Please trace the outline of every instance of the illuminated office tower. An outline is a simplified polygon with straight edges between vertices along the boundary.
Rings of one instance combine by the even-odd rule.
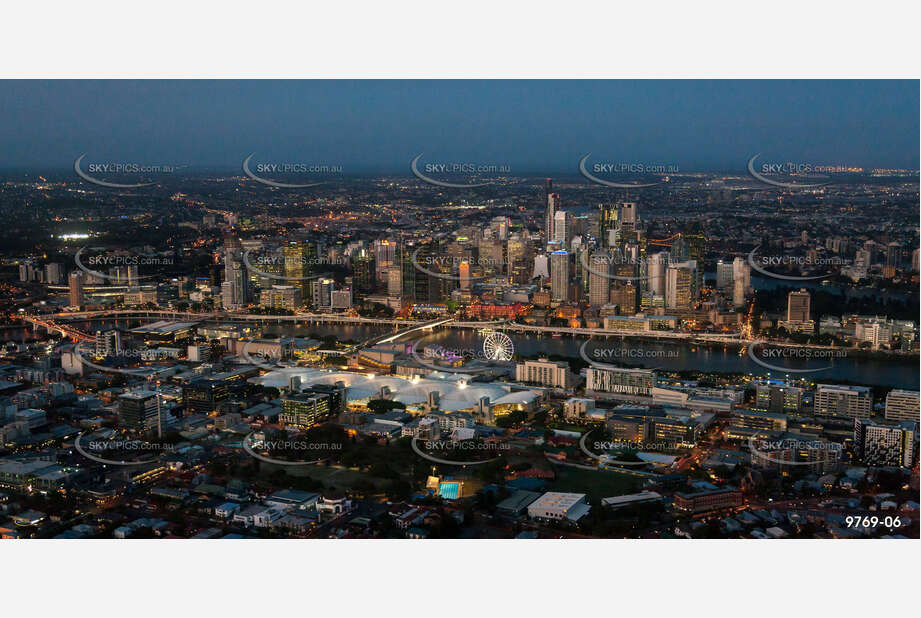
[[[718,260],[716,267],[716,285],[718,289],[725,291],[733,289],[734,273],[734,266],[732,262],[726,262],[722,260]]]
[[[323,309],[330,309],[332,305],[332,293],[334,289],[334,280],[326,278],[311,280],[312,298],[314,308]]]
[[[570,242],[572,238],[572,217],[570,213],[566,211],[556,211],[553,222],[553,233],[551,239],[555,241],[560,242],[565,250],[570,249]]]
[[[551,213],[552,180],[549,178],[545,179],[544,192],[545,220],[545,240],[549,240],[552,229],[552,222],[555,211]]]
[[[390,267],[386,270],[387,278],[387,284],[388,296],[399,297],[402,293],[402,269],[398,266],[395,265]]]
[[[367,294],[373,292],[376,286],[376,274],[374,262],[374,253],[370,250],[366,248],[359,248],[353,255],[351,262],[356,291],[361,294]]]
[[[551,293],[551,301],[566,302],[570,300],[569,296],[570,284],[570,253],[566,251],[554,251],[550,257]]]
[[[589,304],[594,307],[601,307],[609,302],[611,280],[610,276],[611,270],[611,261],[609,255],[602,253],[596,253],[589,258],[589,264],[591,268],[589,272]]]
[[[649,259],[647,268],[648,276],[648,289],[653,295],[665,297],[665,274],[669,261],[669,253],[663,251],[652,255]]]
[[[554,232],[554,225],[556,212],[559,207],[560,198],[559,194],[553,193],[547,195],[547,205],[545,223],[545,240],[549,241],[553,238]]]
[[[532,278],[542,277],[543,279],[547,279],[550,277],[549,262],[549,257],[545,254],[540,254],[535,257]]]
[[[831,416],[847,418],[869,418],[872,414],[873,397],[870,388],[861,386],[839,385],[817,384],[813,400],[814,415],[819,416]]]
[[[744,305],[745,296],[751,293],[751,267],[742,257],[736,257],[733,261],[733,303],[735,307],[740,307]]]
[[[636,236],[636,232],[639,221],[637,206],[636,202],[623,202],[619,204],[620,212],[618,225],[620,243],[635,242]]]
[[[803,288],[798,291],[792,291],[788,293],[786,320],[790,322],[806,322],[810,320],[810,295],[808,291]]]
[[[284,274],[288,284],[301,288],[301,296],[305,301],[310,298],[310,281],[307,277],[314,273],[318,261],[318,249],[317,244],[306,240],[290,241],[285,245],[283,252],[284,258]]]
[[[260,306],[276,309],[287,309],[293,311],[303,306],[300,287],[288,285],[273,285],[260,291]]]
[[[598,205],[600,209],[599,218],[599,241],[602,247],[611,247],[615,245],[614,240],[611,235],[615,232],[619,216],[619,210],[616,204],[608,203]]]
[[[919,392],[896,389],[888,393],[885,403],[885,417],[888,420],[901,421],[912,421],[917,424],[921,419],[919,416]]]
[[[459,264],[459,269],[460,289],[465,290],[469,290],[470,288],[471,277],[470,272],[470,264],[468,261],[464,261]]]
[[[79,271],[73,271],[69,277],[69,305],[73,307],[79,307],[83,305],[84,291],[84,273]]]
[[[376,272],[378,278],[386,282],[385,275],[388,268],[398,264],[398,247],[396,242],[388,239],[375,240],[372,244],[372,249]]]
[[[506,216],[499,216],[493,218],[490,223],[490,229],[496,239],[503,241],[508,240],[509,230],[511,223],[510,218]]]
[[[689,309],[695,299],[696,261],[687,261],[682,263],[670,264],[666,270],[665,300],[667,309]]]
[[[55,285],[61,284],[63,280],[63,266],[59,263],[48,263],[45,268],[45,280],[48,284]]]

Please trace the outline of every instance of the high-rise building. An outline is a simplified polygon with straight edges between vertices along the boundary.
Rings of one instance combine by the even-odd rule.
[[[308,428],[325,420],[333,413],[333,408],[330,394],[315,392],[298,393],[281,398],[282,408],[280,419],[283,424],[303,428]]]
[[[52,285],[60,285],[63,281],[63,265],[59,263],[48,263],[45,267],[45,282]]]
[[[899,243],[893,241],[889,243],[886,248],[886,265],[896,268],[901,267],[901,247]]]
[[[554,251],[550,257],[551,291],[551,297],[553,301],[562,302],[570,302],[570,253],[566,251]]]
[[[872,392],[868,387],[840,385],[817,384],[814,398],[814,415],[819,416],[831,416],[851,418],[869,418],[872,413]]]
[[[401,296],[402,292],[402,270],[400,266],[395,265],[390,267],[386,270],[387,278],[387,284],[388,296],[397,297]]]
[[[916,423],[921,422],[919,418],[919,392],[906,390],[894,389],[888,393],[885,404],[885,416],[886,420],[895,421],[912,421]]]
[[[589,263],[591,267],[589,274],[589,304],[594,307],[599,307],[603,306],[609,302],[611,281],[610,275],[611,269],[611,261],[608,255],[603,253],[596,253],[589,258]]]
[[[69,280],[69,305],[73,307],[81,307],[84,303],[84,273],[80,271],[75,271],[70,273]]]
[[[590,391],[614,393],[622,393],[634,395],[649,395],[652,388],[656,386],[656,379],[654,371],[645,369],[609,368],[588,367],[586,371],[586,392]]]
[[[557,210],[554,215],[552,240],[562,243],[563,248],[568,250],[570,247],[570,242],[572,238],[572,215],[567,211]]]
[[[260,306],[278,309],[285,309],[293,311],[303,306],[300,287],[291,285],[274,285],[270,288],[261,290],[260,297]]]
[[[368,248],[359,248],[353,255],[351,262],[353,273],[353,278],[356,291],[360,294],[368,294],[373,292],[375,288],[376,274],[374,260],[374,254]]]
[[[770,412],[783,413],[795,413],[801,411],[805,391],[801,388],[785,385],[761,383],[756,385],[756,408]]]
[[[810,301],[811,297],[808,291],[804,288],[797,291],[792,291],[788,293],[788,298],[786,320],[794,322],[806,322],[810,320]]]
[[[311,280],[312,303],[314,308],[321,309],[330,309],[332,306],[332,295],[335,285],[334,280],[325,278]]]
[[[542,277],[547,280],[550,276],[549,261],[548,255],[543,254],[535,256],[532,278]]]
[[[668,252],[660,252],[652,255],[649,260],[647,265],[648,287],[648,291],[654,295],[664,297],[665,293],[665,274],[668,264],[669,256]]]
[[[887,425],[870,420],[857,418],[854,423],[854,441],[858,456],[862,460],[869,465],[878,466],[892,466],[910,468],[914,465],[914,444],[915,424],[909,421],[903,421],[897,425]]]
[[[548,241],[552,239],[554,235],[555,216],[559,206],[560,198],[559,194],[553,193],[547,195],[547,204],[545,226],[545,239]]]
[[[104,332],[96,330],[95,353],[96,358],[103,358],[109,356],[117,356],[121,351],[121,338],[118,330],[113,329]]]
[[[718,260],[716,267],[716,285],[720,290],[727,291],[732,290],[734,278],[734,264],[731,262],[726,262],[722,260]]]
[[[284,263],[284,274],[288,284],[301,288],[301,297],[305,301],[310,298],[310,284],[311,280],[307,278],[315,271],[319,256],[317,243],[306,240],[292,240],[287,243],[283,249]]]
[[[570,372],[568,363],[552,361],[543,358],[536,360],[530,360],[516,364],[516,380],[522,382],[557,388],[568,389],[574,385],[575,376]]]
[[[252,287],[250,283],[248,273],[243,263],[243,248],[240,239],[232,235],[227,235],[224,240],[224,252],[225,278],[222,287],[222,303],[225,308],[238,308],[248,305],[252,299]]]
[[[347,286],[341,289],[331,291],[331,307],[333,310],[342,309],[350,309],[353,303],[352,288]]]
[[[150,390],[139,390],[122,394],[118,398],[118,417],[120,426],[131,430],[143,432],[158,428],[158,408],[157,393]]]
[[[666,309],[689,309],[696,298],[696,288],[697,266],[693,260],[679,263],[669,264],[666,271],[665,293]]]

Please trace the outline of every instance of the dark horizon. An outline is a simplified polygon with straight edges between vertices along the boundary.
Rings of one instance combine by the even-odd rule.
[[[489,163],[509,166],[509,176],[578,175],[578,160],[592,152],[592,160],[677,166],[679,172],[744,173],[748,158],[761,151],[763,160],[872,168],[918,169],[919,97],[917,81],[908,80],[550,80],[335,80],[275,81],[139,80],[37,81],[4,80],[0,85],[0,103],[6,111],[6,122],[0,125],[0,173],[71,170],[75,158],[86,152],[88,161],[124,161],[192,166],[192,171],[235,172],[250,152],[263,161],[342,165],[343,174],[408,174],[410,160],[421,152],[432,161]]]

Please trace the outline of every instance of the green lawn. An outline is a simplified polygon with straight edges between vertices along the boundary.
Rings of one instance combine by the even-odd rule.
[[[638,492],[641,488],[643,479],[635,476],[604,470],[586,470],[566,466],[554,465],[554,470],[558,477],[546,487],[547,491],[586,493],[593,504],[598,504],[602,498]]]

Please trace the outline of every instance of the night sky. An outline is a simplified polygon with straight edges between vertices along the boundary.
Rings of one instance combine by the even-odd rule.
[[[410,158],[424,151],[426,160],[483,162],[509,165],[512,174],[575,172],[580,156],[592,152],[592,160],[675,164],[683,171],[743,170],[748,158],[759,151],[769,160],[871,167],[919,168],[919,86],[917,81],[868,80],[638,81],[182,81],[37,81],[0,81],[0,171],[68,168],[79,154],[88,153],[88,160],[183,164],[202,169],[239,169],[241,159],[254,151],[261,160],[309,162],[343,166],[343,172],[407,172]]]

